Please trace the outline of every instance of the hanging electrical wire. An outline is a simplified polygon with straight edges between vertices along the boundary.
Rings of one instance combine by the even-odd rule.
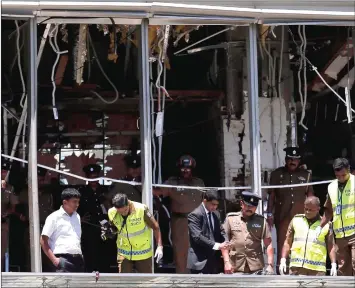
[[[283,94],[281,89],[282,75],[284,47],[284,26],[281,26],[281,44],[279,60],[279,69],[277,87],[279,98],[279,120],[280,126],[278,139],[276,145],[276,149],[279,162],[280,165],[281,163],[281,159],[279,151],[280,142],[281,138],[281,127],[283,127],[282,122],[282,104]],[[272,29],[272,33],[274,33],[273,31]]]
[[[18,69],[19,69],[20,76],[22,87],[22,95],[20,101],[20,105],[23,109],[24,105],[23,102],[26,95],[26,89],[23,75],[21,63],[20,42],[20,31],[19,27],[18,22],[16,19],[15,22],[17,34],[16,42],[17,56]]]
[[[87,32],[89,38],[90,46],[91,46],[94,57],[101,71],[106,79],[110,84],[113,88],[115,92],[115,97],[113,100],[109,101],[105,100],[100,94],[95,91],[91,90],[90,92],[97,96],[100,99],[105,103],[108,104],[112,104],[116,102],[119,98],[119,94],[117,89],[116,87],[107,75],[104,70],[100,62],[95,49],[89,30]]]
[[[318,68],[312,64],[312,63],[305,55],[301,55],[301,59],[302,58],[306,59],[306,62],[311,66],[312,70],[313,71],[317,74],[320,79],[327,87],[331,91],[332,91],[337,98],[344,103],[346,107],[348,107],[346,101],[330,86],[326,81],[318,70]],[[291,35],[293,41],[297,48],[298,47],[299,49],[299,46],[295,40],[294,35],[292,32],[292,31],[289,27],[288,30]],[[354,114],[355,112],[355,111],[353,108],[349,107]]]
[[[55,73],[56,67],[60,58],[60,55],[68,53],[68,50],[66,50],[60,51],[57,41],[58,32],[59,28],[59,24],[56,24],[53,29],[49,36],[49,43],[51,46],[53,50],[57,55],[56,59],[53,65],[51,75],[51,79],[53,88],[52,93],[52,101],[54,117],[55,120],[58,120],[58,113],[56,107],[56,98],[55,100],[56,85],[54,77],[55,77]],[[52,38],[54,38],[54,45],[52,39]]]
[[[299,33],[302,40],[303,47],[301,44],[300,52],[302,56],[301,55],[300,62],[300,67],[302,67],[303,71],[303,84],[304,86],[302,99],[301,103],[302,107],[301,120],[300,118],[299,125],[302,126],[305,130],[309,129],[304,125],[304,121],[307,102],[307,64],[305,56],[306,55],[307,43],[307,39],[306,34],[305,25],[301,26],[300,24],[299,27]],[[300,77],[299,76],[299,89],[301,89],[301,84],[302,82]],[[300,92],[300,98],[302,93],[303,92]],[[300,68],[299,71],[300,72]]]
[[[151,81],[150,82],[150,89],[151,109],[151,132],[153,136],[152,138],[151,136],[152,142],[152,161],[153,167],[152,176],[152,180],[153,184],[156,184],[156,147],[154,133],[155,135],[155,119],[154,115],[155,115],[154,111],[155,107],[154,102],[154,86],[152,77],[153,73],[152,62],[150,62],[149,65],[149,73]]]

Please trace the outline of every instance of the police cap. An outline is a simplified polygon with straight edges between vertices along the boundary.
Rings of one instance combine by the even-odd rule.
[[[248,205],[254,206],[256,207],[261,199],[257,194],[247,191],[243,191],[241,196],[243,201],[244,202]]]
[[[101,166],[97,164],[90,164],[88,165],[83,168],[83,170],[86,175],[95,174],[99,174],[101,170]]]
[[[9,171],[11,169],[11,165],[10,161],[9,161],[6,159],[2,158],[1,161],[1,170]]]
[[[300,149],[297,147],[287,147],[283,150],[286,152],[286,158],[289,158],[300,159],[301,157]]]
[[[127,167],[129,168],[133,168],[133,169],[141,167],[141,159],[140,155],[128,155],[124,157],[124,161],[125,161]]]
[[[194,158],[192,156],[188,155],[184,155],[180,157],[178,161],[177,166],[181,168],[195,168],[196,166],[196,162]]]

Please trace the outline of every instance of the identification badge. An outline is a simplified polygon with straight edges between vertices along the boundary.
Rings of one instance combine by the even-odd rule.
[[[336,215],[340,215],[341,213],[341,206],[339,205],[337,206],[336,207]]]

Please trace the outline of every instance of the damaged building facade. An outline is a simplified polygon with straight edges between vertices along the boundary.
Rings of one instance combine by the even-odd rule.
[[[131,1],[97,3],[36,1],[32,2],[2,1],[3,44],[10,48],[2,53],[3,72],[2,97],[2,159],[10,156],[30,162],[25,165],[13,158],[9,158],[21,172],[11,172],[16,182],[16,173],[28,173],[28,183],[22,183],[28,190],[32,205],[29,214],[30,224],[38,220],[37,168],[37,163],[52,168],[45,177],[45,184],[49,186],[55,182],[57,195],[65,187],[78,187],[87,183],[82,167],[91,164],[99,164],[103,170],[101,184],[110,186],[113,179],[121,179],[127,174],[123,156],[134,152],[142,154],[142,170],[143,202],[153,209],[152,186],[162,183],[176,172],[176,161],[181,155],[190,154],[196,159],[196,176],[204,180],[206,187],[248,187],[266,198],[266,187],[271,172],[284,164],[286,146],[299,146],[304,154],[303,163],[312,173],[314,181],[332,179],[331,161],[340,156],[355,160],[354,129],[353,119],[354,107],[354,40],[353,20],[355,13],[352,1],[339,1],[333,4],[328,1],[315,1],[310,8],[308,1],[284,1],[281,8],[279,1],[222,1],[216,6],[209,6],[208,1],[180,1],[181,4]],[[237,202],[240,189],[220,189],[219,194],[225,203],[220,208],[221,216],[225,215],[229,203]],[[39,225],[31,225],[31,255],[40,254],[39,244],[34,241],[39,234]],[[33,256],[30,270],[40,272],[39,259]],[[319,185],[315,191],[321,199],[324,195],[325,185]],[[161,219],[169,221],[169,216],[160,215]]]

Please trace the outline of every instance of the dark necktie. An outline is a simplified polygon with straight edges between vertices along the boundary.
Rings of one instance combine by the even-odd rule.
[[[212,213],[210,212],[208,212],[208,218],[211,231],[213,232],[214,228],[213,230]]]

